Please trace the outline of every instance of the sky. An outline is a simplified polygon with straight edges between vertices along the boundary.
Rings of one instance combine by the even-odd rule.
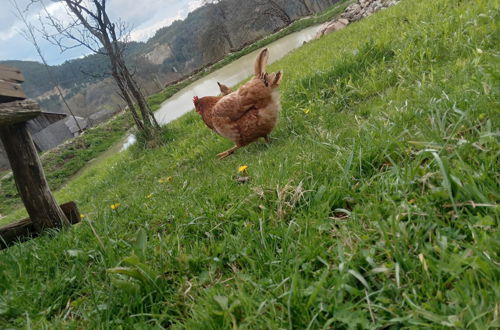
[[[129,25],[131,29],[130,38],[135,41],[145,41],[152,36],[159,28],[170,25],[173,21],[185,18],[189,12],[201,6],[203,0],[107,0],[107,11],[112,20],[121,19]],[[26,28],[17,14],[12,2],[16,1],[23,14],[32,25],[39,26],[39,17],[45,17],[41,5],[30,6],[26,12],[25,9],[30,0],[0,0],[0,60],[28,60],[41,62],[33,45],[24,38],[22,32]],[[38,35],[40,47],[44,56],[49,64],[54,65],[60,64],[67,60],[80,57],[89,54],[89,50],[82,47],[77,48],[61,53],[60,49],[44,40]],[[54,0],[42,0],[51,14],[63,20],[67,15],[63,5]]]

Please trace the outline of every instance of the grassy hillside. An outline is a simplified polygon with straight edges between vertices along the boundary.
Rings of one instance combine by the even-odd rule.
[[[87,130],[85,134],[45,153],[41,159],[50,186],[54,191],[58,189],[86,166],[89,162],[105,152],[112,146],[124,138],[126,133],[133,125],[132,119],[127,115],[117,116],[113,119],[98,126]],[[222,60],[176,83],[170,85],[160,92],[147,97],[153,111],[158,110],[163,102],[178,92],[199,79],[260,48],[264,47],[285,36],[311,26],[323,23],[339,15],[354,0],[343,0],[321,13],[294,22],[285,28],[227,56]],[[21,199],[16,189],[14,179],[8,176],[4,179],[0,173],[0,225],[8,223],[17,218],[19,213],[15,213],[8,217],[2,218],[2,214],[9,214],[14,210],[22,207]]]
[[[146,152],[137,150],[118,154],[82,175],[57,194],[60,201],[76,199],[85,216],[83,222],[66,232],[49,235],[0,252],[0,327],[65,328],[178,328],[201,329],[240,328],[358,328],[409,327],[485,329],[499,327],[500,275],[498,138],[499,32],[499,1],[409,0],[301,48],[270,68],[284,70],[282,117],[271,144],[256,143],[221,162],[213,156],[232,145],[209,131],[193,112],[168,126],[167,146]],[[245,185],[235,182],[239,174],[251,178]],[[248,166],[247,173],[237,173],[241,165]]]

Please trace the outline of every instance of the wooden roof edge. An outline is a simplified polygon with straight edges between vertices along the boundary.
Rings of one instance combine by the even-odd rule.
[[[21,83],[25,81],[24,76],[21,71],[15,67],[3,65],[0,65],[0,80],[2,80],[6,82],[17,83]]]

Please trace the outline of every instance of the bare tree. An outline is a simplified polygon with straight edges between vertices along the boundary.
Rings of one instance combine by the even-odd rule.
[[[279,4],[276,0],[257,0],[256,3],[257,8],[260,10],[259,14],[266,16],[276,17],[283,21],[287,25],[291,24],[293,21],[292,19],[283,6]]]
[[[20,32],[24,38],[33,45],[46,69],[49,78],[53,84],[57,91],[66,108],[70,114],[72,116],[79,131],[79,135],[83,133],[83,130],[71,108],[67,102],[65,97],[61,89],[57,80],[52,73],[51,69],[46,60],[37,41],[35,34],[35,27],[26,19],[25,15],[20,8],[16,0],[11,0],[11,3],[15,10],[15,14],[24,24],[26,29]]]
[[[284,6],[275,0],[253,0],[252,4],[254,7],[254,13],[248,17],[248,19],[241,25],[247,26],[247,31],[252,31],[251,27],[255,26],[259,24],[269,24],[269,18],[276,18],[283,22],[284,27],[289,25],[294,21],[287,12]]]
[[[211,20],[212,29],[212,33],[216,33],[224,39],[232,51],[234,48],[234,44],[232,40],[230,32],[226,24],[228,12],[228,0],[203,0],[203,4],[207,7],[208,13]]]
[[[42,0],[31,0],[32,3],[40,3],[45,10],[46,20],[42,31],[45,39],[59,46],[63,51],[78,46],[83,46],[95,53],[106,55],[109,59],[111,66],[111,74],[114,79],[122,97],[126,103],[137,128],[146,140],[150,141],[156,138],[159,126],[140,88],[126,64],[124,52],[128,39],[128,33],[126,25],[122,21],[112,22],[109,18],[106,7],[106,0],[51,0],[63,4],[69,17],[69,23],[50,14]],[[50,33],[46,26],[55,29],[55,33]],[[68,40],[73,42],[68,45]]]
[[[308,0],[299,0],[299,1],[306,10],[307,14],[310,15],[315,11],[311,8],[311,7],[308,2]]]

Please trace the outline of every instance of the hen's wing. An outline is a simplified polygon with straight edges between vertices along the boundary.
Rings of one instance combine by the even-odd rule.
[[[214,115],[218,117],[226,117],[231,120],[237,120],[242,117],[245,113],[251,109],[257,109],[263,107],[271,100],[272,90],[260,79],[253,79],[240,88],[239,90],[223,97],[215,106],[213,110]]]

